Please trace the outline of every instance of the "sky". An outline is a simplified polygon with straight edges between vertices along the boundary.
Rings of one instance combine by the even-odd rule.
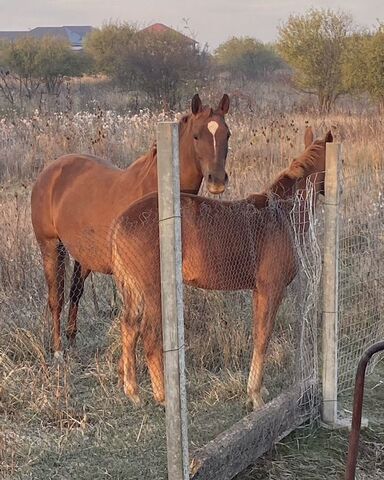
[[[317,0],[311,4],[311,0],[150,0],[0,0],[0,30],[26,30],[39,26],[84,25],[100,26],[107,21],[125,21],[143,26],[159,22],[175,28],[196,39],[201,45],[208,43],[210,49],[216,48],[219,44],[233,36],[251,36],[266,43],[277,39],[277,27],[287,19],[290,13],[302,13],[310,7],[339,9],[350,12],[357,24],[369,27],[377,25],[377,19],[384,21],[384,0]],[[186,22],[190,30],[185,29]]]

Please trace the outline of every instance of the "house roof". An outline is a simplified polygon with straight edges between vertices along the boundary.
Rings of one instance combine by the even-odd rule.
[[[41,38],[45,36],[52,36],[64,39],[69,41],[73,47],[82,47],[85,35],[89,33],[93,30],[93,26],[87,26],[82,25],[78,26],[43,27],[37,27],[27,31],[0,31],[0,40],[2,39],[12,41],[22,37],[28,37]],[[191,38],[176,30],[161,23],[155,23],[139,31],[142,32],[159,33],[172,32],[183,38],[186,42],[192,45],[196,45],[198,42]]]
[[[28,37],[41,38],[45,36],[52,36],[64,39],[69,41],[73,47],[81,47],[86,34],[92,31],[93,27],[89,26],[63,26],[59,27],[37,27],[28,31],[6,31],[0,32],[0,39],[12,41],[22,37]]]
[[[172,28],[165,25],[161,23],[155,23],[139,31],[140,32],[158,33],[173,32],[185,39],[188,43],[193,44],[197,44],[197,42],[193,39]]]
[[[0,39],[12,41],[12,40],[16,40],[18,38],[24,37],[29,32],[21,31],[0,31]]]

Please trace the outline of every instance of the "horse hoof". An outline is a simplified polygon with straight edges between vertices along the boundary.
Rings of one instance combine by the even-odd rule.
[[[144,403],[139,394],[137,393],[133,393],[126,390],[128,389],[124,388],[124,391],[126,395],[135,407],[140,407],[144,405]]]
[[[63,351],[55,351],[54,354],[54,364],[58,366],[59,365],[63,365],[64,363],[64,356]]]
[[[140,395],[136,394],[137,395],[132,395],[131,394],[130,399],[135,407],[142,407],[144,405],[144,401],[141,399]]]
[[[265,404],[264,400],[260,397],[262,396],[257,396],[252,399],[253,410],[257,410],[263,408]]]
[[[268,398],[270,394],[269,393],[268,389],[267,388],[263,386],[261,389],[261,394],[263,398]]]
[[[262,408],[265,404],[261,393],[257,393],[259,394],[254,394],[249,396],[247,400],[247,405],[246,403],[247,410],[257,410]],[[266,391],[263,387],[262,392],[264,394],[268,393],[267,389]]]

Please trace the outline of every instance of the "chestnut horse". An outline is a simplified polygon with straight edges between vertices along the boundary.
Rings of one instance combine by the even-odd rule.
[[[33,228],[41,251],[48,288],[48,301],[53,320],[53,345],[56,358],[62,359],[62,344],[60,330],[60,318],[63,302],[65,263],[65,256],[68,251],[75,261],[71,284],[67,337],[70,343],[74,342],[77,330],[77,313],[79,301],[83,293],[85,280],[91,271],[112,274],[108,232],[114,220],[133,202],[146,194],[157,190],[157,152],[155,147],[124,170],[118,168],[108,161],[93,156],[72,154],[60,157],[45,168],[38,177],[32,191],[31,206]],[[223,192],[228,178],[225,169],[230,132],[224,119],[229,107],[229,97],[224,94],[217,108],[204,107],[197,93],[192,100],[190,113],[182,117],[179,123],[180,149],[180,187],[183,192],[197,193],[204,178],[210,192],[216,194]]]
[[[239,201],[220,201],[187,194],[181,194],[182,229],[183,277],[185,284],[211,290],[253,290],[253,316],[254,346],[247,391],[249,400],[256,409],[264,404],[261,392],[264,361],[276,314],[286,288],[296,275],[298,266],[290,213],[294,204],[293,198],[300,190],[298,213],[302,233],[309,227],[308,216],[305,211],[306,205],[313,205],[319,193],[324,193],[325,143],[333,140],[329,131],[324,140],[313,141],[312,129],[308,127],[305,136],[306,151],[280,173],[270,187],[263,192]],[[112,256],[113,272],[125,305],[121,318],[122,343],[123,347],[120,365],[125,393],[135,403],[140,403],[135,367],[135,350],[137,339],[141,335],[155,399],[159,404],[164,402],[159,253],[158,216],[158,202],[156,194],[151,194],[132,204],[118,219],[112,232]]]

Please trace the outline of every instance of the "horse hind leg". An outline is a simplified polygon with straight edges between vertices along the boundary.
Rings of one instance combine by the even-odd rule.
[[[70,295],[70,301],[68,317],[67,330],[66,334],[70,346],[74,346],[77,332],[77,318],[78,308],[79,302],[83,294],[84,290],[84,283],[90,272],[90,270],[84,269],[79,262],[75,261],[74,266],[71,282]]]
[[[136,346],[140,331],[140,326],[142,315],[141,295],[129,293],[125,291],[123,295],[124,299],[124,310],[120,318],[122,342],[122,353],[119,368],[125,393],[135,405],[140,406],[142,403],[137,382],[136,365]]]
[[[161,303],[160,295],[156,295],[157,298],[147,303],[143,321],[142,332],[143,343],[146,360],[151,380],[152,388],[155,401],[161,405],[165,405],[164,378],[163,353],[162,348],[162,338],[161,315],[161,311],[160,307]],[[151,306],[147,304],[151,302]]]
[[[63,244],[59,240],[55,239],[44,244],[41,248],[43,260],[45,276],[48,288],[48,304],[51,312],[53,325],[52,329],[54,356],[57,361],[63,361],[63,354],[60,327],[60,317],[64,299],[64,286],[66,250]]]
[[[259,284],[253,293],[254,345],[253,353],[248,381],[247,391],[249,404],[255,409],[261,408],[264,404],[262,393],[267,390],[262,388],[262,384],[265,360],[267,350],[274,326],[276,314],[282,299],[284,290],[283,286],[278,283]]]

